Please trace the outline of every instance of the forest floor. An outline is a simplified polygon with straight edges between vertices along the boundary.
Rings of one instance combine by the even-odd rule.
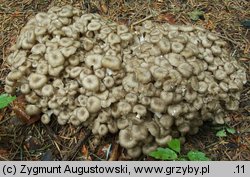
[[[215,133],[225,127],[219,126],[215,126],[207,123],[202,127],[197,135],[187,137],[182,149],[183,155],[190,150],[199,150],[203,152],[212,160],[250,160],[250,66],[250,34],[249,27],[244,26],[244,20],[250,20],[250,1],[246,0],[136,0],[49,0],[0,0],[0,95],[3,91],[4,81],[9,69],[7,65],[4,61],[10,52],[9,48],[15,41],[17,36],[22,28],[30,17],[34,16],[37,12],[46,11],[52,6],[57,5],[71,4],[91,13],[98,13],[107,18],[116,22],[130,26],[145,18],[161,23],[184,24],[190,24],[199,25],[209,30],[217,32],[221,34],[222,38],[228,42],[233,55],[246,68],[248,81],[245,85],[241,98],[240,109],[236,112],[227,115],[231,120],[228,126],[236,130],[235,134],[229,134],[225,137],[217,137]],[[55,121],[48,125],[44,125],[38,121],[32,122],[28,125],[22,123],[13,111],[11,105],[7,108],[0,110],[0,160],[129,160],[123,150],[116,143],[117,137],[113,136],[109,136],[102,142],[100,146],[96,147],[92,144],[93,137],[82,127],[77,128],[71,125],[63,126],[59,126]],[[135,160],[152,160],[145,155]]]

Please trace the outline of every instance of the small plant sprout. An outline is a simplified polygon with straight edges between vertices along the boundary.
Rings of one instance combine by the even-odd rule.
[[[228,126],[223,126],[222,129],[221,128],[218,132],[217,130],[216,136],[219,137],[226,137],[228,132],[230,134],[235,134],[236,132],[237,131],[233,128]]]
[[[154,151],[150,153],[149,152],[149,156],[159,160],[172,160],[185,161],[189,160],[190,161],[206,161],[210,160],[203,152],[197,151],[190,151],[186,154],[188,155],[180,155],[181,148],[180,141],[179,139],[173,139],[167,143],[168,147],[166,148],[162,148],[160,147],[158,148]]]

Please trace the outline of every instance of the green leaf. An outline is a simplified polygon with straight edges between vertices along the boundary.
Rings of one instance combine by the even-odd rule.
[[[200,17],[204,15],[204,12],[200,10],[197,9],[193,11],[188,13],[190,19],[193,19],[191,20],[196,21],[200,19]]]
[[[10,96],[6,95],[8,94],[3,94],[1,95],[0,96],[0,109],[1,109],[8,106],[12,101],[16,99],[15,95],[14,97]]]
[[[226,129],[228,133],[235,134],[236,132],[236,130],[234,128],[228,127]]]
[[[179,153],[180,153],[181,148],[180,147],[180,140],[178,139],[172,139],[171,141],[167,143],[170,149],[171,149]]]
[[[184,157],[180,157],[176,160],[181,161],[186,161],[188,160]]]
[[[157,150],[150,153],[149,156],[156,158],[154,159],[167,160],[176,160],[177,158],[177,154],[172,150],[168,148],[157,148]]]
[[[224,129],[219,131],[216,133],[217,138],[218,137],[226,137],[227,135],[225,130]]]
[[[206,156],[203,152],[197,151],[189,151],[187,155],[189,160],[192,161],[209,161],[210,159],[206,157]]]

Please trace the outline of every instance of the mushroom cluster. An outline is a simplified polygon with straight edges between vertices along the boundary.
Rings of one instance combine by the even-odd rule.
[[[239,63],[230,56],[225,42],[215,34],[197,26],[185,25],[156,24],[150,21],[146,21],[136,26],[134,31],[130,31],[127,26],[111,22],[96,14],[88,14],[72,6],[53,7],[46,12],[38,13],[34,18],[30,19],[26,25],[21,31],[16,43],[12,48],[13,52],[7,57],[7,62],[10,66],[11,71],[6,78],[5,91],[10,94],[20,91],[24,95],[27,102],[26,113],[31,116],[41,114],[41,121],[47,125],[53,117],[57,118],[58,123],[62,125],[69,123],[77,126],[81,124],[92,130],[97,142],[108,133],[119,134],[119,144],[126,149],[129,156],[137,157],[142,153],[147,154],[160,146],[166,146],[167,142],[174,138],[178,137],[184,140],[187,133],[196,134],[204,121],[210,120],[218,124],[224,124],[226,111],[233,111],[238,109],[241,89],[246,81],[245,69]]]

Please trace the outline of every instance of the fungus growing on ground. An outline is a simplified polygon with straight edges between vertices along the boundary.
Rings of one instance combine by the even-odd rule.
[[[230,56],[225,42],[216,35],[202,28],[189,25],[183,25],[157,24],[150,21],[146,21],[136,26],[132,32],[127,26],[112,23],[96,14],[88,14],[74,7],[65,6],[63,7],[53,7],[47,12],[39,13],[29,21],[21,32],[16,43],[13,47],[14,51],[10,54],[6,61],[10,66],[11,71],[6,78],[5,92],[12,94],[19,90],[25,97],[27,104],[25,110],[27,114],[32,116],[41,114],[41,121],[45,124],[49,124],[55,116],[60,126],[70,123],[76,126],[81,125],[92,130],[97,143],[100,142],[100,138],[110,133],[118,134],[118,141],[132,158],[138,157],[141,153],[148,154],[159,146],[164,146],[173,138],[178,137],[184,141],[186,134],[194,134],[198,132],[200,126],[207,120],[217,124],[222,124],[226,121],[225,114],[238,109],[240,93],[246,80],[245,69],[234,59]]]

